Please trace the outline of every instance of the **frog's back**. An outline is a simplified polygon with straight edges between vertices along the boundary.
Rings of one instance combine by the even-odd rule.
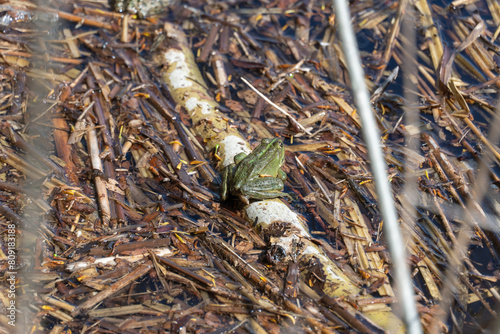
[[[233,179],[233,189],[238,190],[247,182],[257,179],[263,175],[272,177],[276,177],[284,159],[284,151],[283,142],[279,139],[276,138],[272,139],[263,139],[260,145],[237,165]]]

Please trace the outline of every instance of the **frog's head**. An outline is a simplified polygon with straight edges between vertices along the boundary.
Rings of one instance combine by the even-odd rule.
[[[257,174],[266,174],[275,176],[279,168],[283,165],[285,158],[285,147],[283,141],[279,138],[267,138],[262,140],[260,146],[259,144],[258,150],[260,153],[260,166]]]
[[[279,138],[273,138],[271,139],[264,139],[263,142],[265,141],[269,141],[268,146],[268,152],[276,156],[275,161],[277,161],[280,167],[284,162],[285,152],[285,147],[283,141]]]

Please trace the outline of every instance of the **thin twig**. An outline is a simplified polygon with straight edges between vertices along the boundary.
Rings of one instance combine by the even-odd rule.
[[[263,99],[270,104],[279,111],[285,115],[299,128],[304,132],[310,136],[312,136],[312,134],[306,129],[285,110],[277,105],[259,91],[244,78],[242,76],[241,80],[246,84],[256,93]]]

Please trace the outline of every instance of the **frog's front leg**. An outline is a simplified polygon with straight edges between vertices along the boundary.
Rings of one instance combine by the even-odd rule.
[[[224,202],[226,200],[230,191],[232,176],[234,172],[234,168],[235,166],[236,165],[232,164],[224,168],[223,172],[222,173],[222,182],[220,190],[221,198]]]
[[[241,197],[247,198],[258,199],[268,199],[286,196],[290,196],[288,194],[281,191],[284,187],[284,183],[280,178],[270,177],[262,177],[258,179],[248,182],[240,188]]]

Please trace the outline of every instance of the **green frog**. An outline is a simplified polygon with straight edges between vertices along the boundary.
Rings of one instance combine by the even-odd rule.
[[[282,192],[286,175],[281,169],[284,162],[285,150],[283,142],[277,138],[271,139],[263,139],[260,144],[248,155],[241,153],[234,157],[234,163],[228,166],[224,169],[222,179],[221,194],[222,200],[227,200],[229,193],[238,196],[245,204],[249,204],[249,199],[267,199],[290,195]]]

